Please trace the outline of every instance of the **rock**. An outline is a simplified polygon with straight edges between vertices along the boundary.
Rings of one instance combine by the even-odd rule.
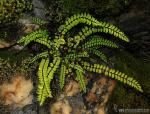
[[[106,77],[101,77],[100,79],[95,82],[94,82],[93,86],[89,92],[88,91],[86,98],[85,96],[86,101],[88,104],[88,106],[92,113],[93,110],[95,113],[96,114],[104,114],[106,113],[104,109],[105,109],[106,105],[106,103],[107,103],[110,96],[111,95],[114,88],[116,84],[117,83],[113,80],[111,80]]]
[[[72,110],[72,109],[67,100],[61,100],[59,101],[58,101],[53,104],[52,105],[50,109],[50,113],[53,114],[71,114]]]
[[[74,96],[78,93],[80,92],[80,87],[79,83],[78,83],[75,81],[71,80],[65,87],[64,92],[65,96]]]
[[[31,33],[32,32],[40,28],[39,25],[33,24],[25,24],[22,30],[25,34]]]
[[[15,107],[23,107],[29,104],[33,104],[32,103],[33,96],[30,93],[33,88],[33,84],[32,84],[31,80],[27,80],[21,75],[16,74],[18,75],[14,76],[13,77],[10,84],[9,82],[3,84],[3,85],[0,86],[0,91],[1,89],[0,94],[1,96],[4,100],[4,105],[9,105]]]
[[[106,114],[104,105],[103,107],[98,108],[97,113],[98,114]]]
[[[86,96],[80,91],[80,87],[78,82],[70,80],[68,84],[65,86],[64,91],[57,99],[56,102],[52,103],[50,107],[50,114],[64,114],[65,111],[65,114],[91,114],[92,113],[97,114],[105,114],[106,103],[107,103],[110,96],[115,86],[116,82],[113,80],[111,80],[106,77],[101,77],[97,80],[95,81],[92,87],[89,92],[88,92]],[[90,81],[92,80],[87,80]]]
[[[45,8],[42,0],[32,0],[33,6],[33,11],[35,16],[41,18],[45,18]]]
[[[10,46],[11,45],[7,42],[2,40],[0,40],[0,49],[5,48]]]

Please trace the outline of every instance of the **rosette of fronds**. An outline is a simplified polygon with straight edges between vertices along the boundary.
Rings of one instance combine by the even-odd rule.
[[[54,37],[50,37],[47,30],[40,29],[20,39],[17,43],[21,43],[25,46],[32,42],[36,42],[41,44],[47,47],[45,51],[40,53],[31,60],[32,63],[38,59],[42,59],[39,66],[38,73],[39,81],[37,95],[38,93],[38,100],[41,106],[47,97],[52,97],[50,86],[52,80],[54,76],[58,76],[60,88],[63,89],[65,82],[66,76],[70,76],[70,74],[74,74],[75,78],[80,84],[81,90],[86,91],[86,85],[84,77],[85,77],[85,72],[90,72],[102,74],[111,78],[115,79],[136,89],[142,92],[141,86],[136,80],[117,70],[108,67],[105,63],[107,63],[107,58],[102,49],[103,47],[110,48],[118,48],[117,44],[109,39],[102,36],[101,33],[105,34],[104,33],[114,37],[114,38],[122,40],[129,43],[129,40],[125,34],[118,28],[110,23],[99,21],[94,18],[90,15],[85,13],[76,14],[67,19],[64,24],[59,27],[57,32],[56,32]],[[79,24],[86,25],[80,31],[72,32],[76,26],[78,27]],[[103,61],[99,63],[93,63],[92,59],[95,59],[93,58]]]

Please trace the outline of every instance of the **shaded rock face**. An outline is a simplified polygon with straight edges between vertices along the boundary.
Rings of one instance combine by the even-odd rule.
[[[44,8],[45,8],[43,3],[42,0],[32,0],[33,6],[33,12],[35,16],[41,18],[45,18],[45,12]]]
[[[134,0],[132,4],[129,9],[125,9],[127,12],[121,14],[120,16],[116,17],[117,22],[120,26],[121,29],[128,35],[131,42],[128,46],[126,46],[128,50],[137,56],[144,57],[146,57],[150,59],[150,26],[150,1],[148,0],[143,0],[142,2],[139,0]]]

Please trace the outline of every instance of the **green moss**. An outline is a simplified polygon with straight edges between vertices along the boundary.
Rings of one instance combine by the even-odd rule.
[[[64,11],[65,9],[65,12],[76,13],[82,12],[84,11],[93,13],[94,12],[95,14],[104,16],[104,15],[106,16],[114,14],[118,14],[124,7],[125,9],[125,6],[130,5],[128,4],[132,1],[130,0],[118,0],[120,1],[116,0],[60,0],[63,8]]]
[[[89,12],[91,14],[95,15],[95,17],[97,16],[99,18],[104,18],[108,16],[118,15],[123,10],[130,4],[132,0],[44,0],[47,8],[46,15],[48,20],[53,21],[54,24],[57,23],[63,22],[63,20],[71,15],[78,13],[85,12]]]
[[[133,76],[135,79],[139,80],[140,83],[144,91],[143,93],[136,92],[136,91],[130,88],[126,87],[126,86],[119,83],[117,83],[117,87],[116,87],[108,104],[108,110],[111,112],[108,114],[115,114],[114,107],[117,107],[117,109],[122,109],[120,108],[127,109],[134,109],[142,108],[146,109],[149,108],[150,104],[149,100],[150,96],[149,97],[150,91],[150,83],[149,85],[150,80],[149,76],[150,72],[150,63],[149,61],[145,61],[140,58],[137,58],[133,56],[133,55],[129,53],[124,51],[123,53],[122,51],[117,53],[115,63],[115,68],[120,70],[120,71],[124,72],[129,75]]]
[[[32,71],[35,70],[36,66],[37,63],[31,65],[30,63],[29,65],[29,61],[32,55],[28,52],[27,51],[17,52],[5,50],[4,51],[0,51],[0,76],[1,76],[0,80],[0,84],[3,83],[11,78],[11,76],[12,76],[17,73],[23,74],[28,77],[32,76],[32,74],[33,76]]]
[[[31,10],[32,7],[31,2],[30,2],[27,0],[1,0],[0,3],[0,23],[8,23],[13,22],[19,19],[25,11]]]
[[[149,85],[150,80],[149,75],[150,77],[149,73],[150,75],[150,61],[144,61],[143,59],[134,57],[133,55],[127,52],[119,52],[116,56],[115,68],[120,70],[120,71],[124,72],[129,75],[132,76],[134,76],[142,85],[145,92],[150,93],[150,83]]]

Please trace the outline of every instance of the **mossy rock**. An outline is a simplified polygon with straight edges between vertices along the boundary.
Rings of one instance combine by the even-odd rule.
[[[99,0],[54,0],[48,1],[50,0],[44,0],[45,3],[47,8],[47,18],[51,19],[49,20],[53,20],[57,22],[63,21],[62,20],[66,17],[68,17],[73,14],[84,12],[88,12],[93,15],[95,15],[102,18],[109,16],[117,15],[123,11],[131,2],[132,0]]]
[[[31,1],[25,0],[1,0],[0,3],[0,24],[4,24],[9,23],[16,21],[21,17],[24,12],[31,10],[32,6]]]
[[[28,51],[16,52],[12,50],[1,50],[0,53],[0,77],[1,75],[0,84],[1,84],[10,79],[11,77],[12,76],[17,73],[22,74],[23,74],[29,78],[33,75],[33,72],[36,68],[37,63],[35,61],[35,63],[31,65],[29,62],[29,61],[32,56]]]
[[[120,71],[124,72],[130,76],[132,76],[136,79],[138,80],[142,87],[144,92],[142,93],[138,92],[138,91],[132,89],[132,88],[125,86],[127,85],[123,85],[119,83],[118,83],[110,100],[108,104],[108,108],[110,112],[110,114],[116,114],[118,110],[115,109],[128,109],[141,108],[148,109],[150,105],[150,84],[149,85],[150,80],[149,76],[150,72],[150,63],[149,61],[145,61],[141,58],[134,57],[133,55],[128,52],[124,51],[124,52],[121,51],[116,54],[115,67],[115,68],[120,70]]]

